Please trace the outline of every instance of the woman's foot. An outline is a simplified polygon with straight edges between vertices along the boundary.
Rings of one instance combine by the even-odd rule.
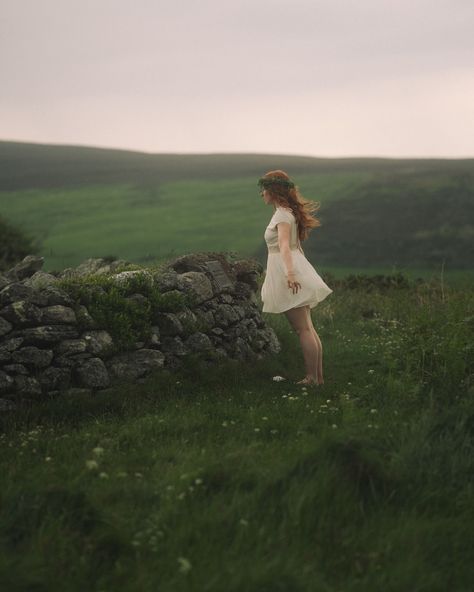
[[[312,385],[317,386],[320,384],[313,378],[308,376],[303,379],[295,383],[297,384],[308,385]]]

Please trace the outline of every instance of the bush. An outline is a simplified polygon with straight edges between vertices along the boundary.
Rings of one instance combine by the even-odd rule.
[[[21,231],[13,226],[0,216],[0,271],[4,271],[11,268],[29,254],[37,254],[39,250],[39,245],[31,238],[27,236]]]
[[[144,273],[128,278],[120,284],[115,281],[113,276],[103,275],[94,275],[78,278],[61,280],[59,284],[74,300],[78,304],[84,305],[100,328],[108,331],[112,336],[115,345],[114,352],[132,350],[136,341],[145,341],[150,337],[152,325],[159,312],[177,312],[192,304],[192,296],[174,291],[168,294],[162,293],[149,281],[149,277]],[[133,294],[140,294],[146,297],[146,301],[137,302],[130,298]]]

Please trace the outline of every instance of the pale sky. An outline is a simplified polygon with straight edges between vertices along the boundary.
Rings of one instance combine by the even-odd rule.
[[[167,0],[0,0],[0,139],[122,148],[151,152],[195,153],[234,152],[308,155],[313,156],[474,157],[474,0]]]

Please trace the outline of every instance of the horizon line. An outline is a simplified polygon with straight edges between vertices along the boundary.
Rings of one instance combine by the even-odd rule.
[[[318,156],[313,154],[261,152],[221,151],[217,152],[213,151],[209,152],[176,152],[172,151],[164,152],[154,152],[122,147],[87,144],[75,143],[60,143],[28,140],[10,139],[0,139],[0,143],[8,143],[27,144],[41,146],[45,146],[75,148],[73,147],[101,150],[113,150],[148,155],[203,156],[217,156],[222,155],[235,156],[239,155],[244,156],[271,156],[320,159],[332,160],[341,159],[373,159],[396,160],[473,160],[474,156],[413,156],[359,155]]]

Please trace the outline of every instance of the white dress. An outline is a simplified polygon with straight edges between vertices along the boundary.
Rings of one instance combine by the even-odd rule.
[[[333,292],[323,280],[305,256],[299,243],[296,220],[291,210],[278,206],[266,229],[264,236],[268,249],[268,256],[265,277],[261,290],[261,297],[263,304],[262,312],[280,313],[293,308],[309,305],[311,309]],[[295,278],[301,285],[295,293],[288,286],[286,265],[278,249],[278,230],[276,225],[280,222],[290,222],[290,246]]]

